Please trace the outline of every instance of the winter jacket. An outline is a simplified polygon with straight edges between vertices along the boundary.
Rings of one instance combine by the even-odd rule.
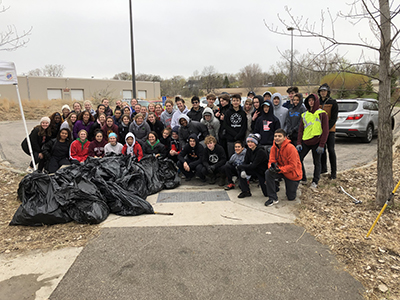
[[[142,145],[144,144],[147,138],[148,133],[151,131],[149,126],[146,121],[144,121],[139,125],[138,126],[135,120],[133,120],[129,127],[129,132],[133,133],[136,138],[137,141]]]
[[[162,136],[162,132],[164,128],[165,128],[163,123],[160,120],[156,119],[154,124],[147,120],[147,122],[150,128],[150,131],[155,131],[158,137],[158,138]]]
[[[204,124],[207,128],[209,135],[211,135],[215,137],[218,141],[218,134],[220,127],[220,122],[214,115],[213,111],[208,107],[206,107],[203,111],[202,116],[202,120],[201,118],[200,123]],[[210,121],[206,121],[204,117],[205,112],[206,113],[210,113],[211,114],[211,118]]]
[[[336,100],[331,98],[330,95],[330,90],[328,86],[328,93],[326,98],[324,99],[323,100],[320,94],[320,91],[318,91],[318,95],[320,100],[320,108],[324,110],[327,113],[329,121],[329,131],[331,132],[335,132],[336,130],[336,124],[338,117],[338,105]],[[326,85],[327,87],[327,84],[323,84],[322,86]]]
[[[199,109],[197,111],[192,108],[187,114],[187,115],[192,121],[196,121],[200,122],[200,121],[202,118],[202,114],[204,110],[204,108],[203,107],[199,107]]]
[[[208,134],[208,132],[207,127],[203,124],[199,122],[193,121],[191,121],[187,115],[184,114],[183,113],[179,119],[185,119],[187,122],[187,126],[180,126],[178,136],[179,134],[179,139],[182,149],[186,144],[188,140],[188,139],[191,134],[196,134],[197,137],[199,141],[203,141]]]
[[[265,113],[263,107],[265,105],[261,105],[261,113],[257,119],[254,128],[253,133],[259,133],[261,136],[260,145],[272,145],[274,138],[274,134],[277,129],[281,128],[280,123],[278,119],[274,114],[274,108],[271,101],[267,100],[263,102],[267,102],[270,104],[268,113]]]
[[[105,139],[103,138],[101,142],[99,142],[95,139],[91,142],[90,143],[88,151],[88,156],[93,157],[104,157],[105,154],[104,149],[104,148],[107,143]]]
[[[178,160],[183,164],[187,162],[191,170],[194,170],[198,164],[201,164],[203,159],[204,148],[203,146],[199,144],[199,140],[195,134],[191,134],[190,137],[191,138],[195,139],[196,143],[197,144],[193,147],[190,146],[189,142],[187,143],[179,154],[178,156]]]
[[[51,136],[39,136],[40,125],[34,127],[31,132],[29,136],[29,138],[31,143],[32,151],[35,153],[41,153],[42,151],[42,146],[47,142],[51,140]],[[22,141],[21,146],[23,150],[26,154],[30,155],[28,144],[26,138]]]
[[[328,116],[325,111],[319,114],[322,130],[322,134],[318,136],[314,136],[313,138],[307,140],[303,140],[304,126],[304,119],[300,123],[298,135],[297,145],[301,145],[302,141],[308,146],[312,146],[317,144],[321,147],[325,146],[329,133],[329,129]],[[303,112],[302,119],[305,114],[310,113],[314,114],[318,110],[320,105],[318,96],[315,94],[310,94],[305,100],[305,105],[307,110],[304,114]],[[313,96],[315,101],[312,109],[310,108],[308,100]]]
[[[251,115],[253,119],[254,114],[259,113],[257,118],[253,121],[252,119],[251,128],[253,132],[254,133],[255,124],[260,116],[262,112],[262,103],[264,103],[265,102],[262,96],[261,95],[257,95],[255,96],[259,101],[260,105],[258,109],[253,108],[255,109],[254,110]],[[271,100],[270,102],[272,103]]]
[[[174,114],[176,111],[174,108],[173,111],[170,113],[169,114],[167,110],[165,110],[161,113],[160,120],[164,125],[166,127],[171,127],[172,129],[171,124],[172,118]]]
[[[307,110],[303,104],[303,98],[301,97],[299,102],[297,106],[293,106],[288,110],[288,114],[285,122],[285,126],[287,134],[290,137],[295,135],[297,137],[298,133],[298,129],[301,122],[302,122],[302,118],[301,115]]]
[[[189,109],[185,106],[184,110],[182,112],[179,110],[176,111],[172,117],[171,124],[171,128],[174,128],[176,126],[180,126],[179,121],[180,117],[183,115],[187,115],[187,114],[189,111]]]
[[[130,155],[136,157],[138,160],[139,162],[143,157],[143,153],[141,145],[136,141],[135,136],[131,133],[130,132],[126,135],[125,140],[125,142],[128,137],[132,137],[133,139],[133,147],[128,145],[127,142],[125,144],[122,149],[122,154],[125,155]]]
[[[231,156],[228,162],[230,164],[235,167],[240,165],[243,164],[247,150],[248,149],[244,148],[241,153],[237,154],[236,152]]]
[[[273,100],[277,96],[280,100],[278,105],[274,105],[274,115],[279,119],[281,127],[282,128],[286,131],[285,122],[286,124],[286,119],[288,114],[288,110],[287,108],[282,106],[283,102],[282,97],[280,93],[274,93],[272,96],[271,101],[272,99],[272,103],[274,103]]]
[[[79,140],[81,139],[79,138],[77,139],[71,143],[70,150],[70,159],[75,160],[79,160],[77,161],[82,162],[86,160],[88,156],[88,152],[90,144],[91,143],[87,140],[86,139],[83,143]]]
[[[216,170],[225,165],[226,161],[227,161],[225,152],[222,146],[216,144],[213,150],[211,151],[207,146],[204,150],[203,159],[203,166],[207,168],[211,166]]]
[[[119,129],[117,125],[115,124],[114,124],[109,128],[106,123],[102,128],[102,130],[104,135],[104,139],[107,141],[108,141],[108,137],[110,133],[115,133],[117,136],[117,142],[119,139]]]
[[[242,141],[244,140],[247,128],[247,118],[246,114],[241,107],[236,111],[232,106],[226,113],[224,117],[224,127],[226,130],[226,140],[229,142]]]
[[[226,130],[224,126],[226,114],[229,109],[231,108],[231,104],[226,104],[228,105],[222,106],[220,104],[218,112],[220,113],[220,116],[216,119],[218,119],[220,123],[219,134],[218,132],[219,138],[219,140],[226,140]],[[221,116],[224,115],[224,120],[221,120]],[[214,112],[214,116],[215,114],[217,112]]]
[[[89,134],[90,129],[94,122],[90,121],[89,122],[85,124],[82,120],[77,120],[74,125],[73,132],[73,138],[76,139],[80,136],[78,136],[79,131],[83,129]]]
[[[254,110],[255,110],[253,106],[252,106],[250,110],[248,112],[244,111],[246,113],[247,121],[247,129],[245,135],[245,139],[247,138],[250,133],[252,133],[252,126],[251,128],[252,122],[252,117]]]
[[[107,117],[109,116],[113,116],[113,112],[111,108],[109,107],[108,106],[105,110],[105,112],[104,112]]]
[[[159,158],[165,158],[167,155],[167,153],[164,145],[157,139],[156,143],[153,145],[152,146],[148,140],[144,143],[143,148],[143,154],[145,155],[160,154]]]
[[[120,123],[121,125],[122,119],[122,114],[118,119],[114,116],[116,115],[112,116],[115,126],[116,124],[119,128]]]
[[[302,172],[302,167],[299,155],[297,150],[294,145],[291,144],[289,139],[285,139],[283,143],[279,147],[274,143],[270,150],[270,154],[268,167],[271,167],[271,163],[275,163],[280,169],[279,173],[283,174],[287,178],[290,180],[297,181],[301,180],[303,175]]]
[[[126,136],[129,132],[129,128],[130,124],[126,125],[122,123],[118,126],[119,137],[119,141],[121,144],[125,144],[125,140]]]
[[[45,161],[49,161],[52,156],[56,156],[58,158],[69,158],[69,149],[70,143],[67,141],[63,143],[59,142],[56,138],[50,140],[43,145],[42,149],[42,153]]]
[[[105,125],[101,125],[98,119],[97,119],[90,128],[89,133],[88,139],[89,141],[93,141],[95,138],[95,131],[97,130],[101,130],[102,132],[102,127]],[[104,137],[103,135],[103,139],[106,139],[105,135]]]
[[[264,176],[265,171],[267,170],[268,164],[268,158],[266,153],[263,148],[260,147],[260,145],[256,145],[258,146],[253,150],[252,151],[249,147],[246,152],[244,161],[242,165],[241,164],[241,169],[245,171],[251,171],[262,176]]]

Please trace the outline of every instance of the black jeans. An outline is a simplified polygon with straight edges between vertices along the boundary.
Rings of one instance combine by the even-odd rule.
[[[276,180],[283,178],[285,182],[286,194],[287,197],[289,201],[295,200],[299,183],[299,181],[294,181],[287,178],[282,174],[278,173],[270,172],[268,169],[265,173],[265,177],[267,189],[268,198],[273,200],[277,200],[276,187]]]
[[[62,165],[69,165],[71,164],[68,158],[59,158],[52,156],[49,161],[48,168],[49,173],[53,173],[57,171]]]
[[[265,175],[255,171],[246,171],[247,175],[253,176],[257,176],[259,183],[260,186],[264,196],[267,197],[267,188],[265,182]],[[250,191],[250,188],[247,179],[240,176],[240,173],[244,170],[240,167],[242,166],[238,166],[239,182],[239,186],[242,192]]]
[[[335,175],[336,177],[337,169],[337,160],[335,150],[335,132],[329,132],[328,138],[325,146],[325,150],[323,154],[321,156],[321,170],[323,173],[327,172],[327,150],[329,154],[329,160],[331,168],[331,175]]]
[[[303,161],[305,157],[311,149],[312,152],[313,160],[314,167],[313,180],[317,185],[318,183],[320,178],[321,170],[321,155],[316,152],[317,147],[318,148],[319,144],[308,146],[302,142],[302,149],[300,153],[300,158],[302,165],[303,176],[302,180],[304,181],[307,180],[306,174]]]
[[[235,176],[237,176],[239,179],[239,175],[235,166],[228,162],[226,162],[226,164],[222,167],[221,168],[221,172],[223,172],[226,176],[229,184],[233,183],[232,177]]]
[[[203,166],[201,163],[196,166],[196,167],[192,169],[188,172],[184,169],[183,165],[179,160],[177,164],[178,167],[185,176],[185,177],[190,178],[197,176],[202,179],[205,179],[205,177],[202,173],[201,171]]]

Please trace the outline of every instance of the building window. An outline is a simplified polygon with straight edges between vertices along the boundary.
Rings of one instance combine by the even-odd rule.
[[[47,94],[48,100],[51,100],[62,99],[62,90],[60,89],[47,89]]]
[[[80,101],[84,100],[84,93],[83,89],[71,89],[71,99],[76,101]]]
[[[123,90],[123,99],[125,100],[129,100],[129,102],[132,98],[132,91],[130,90]]]
[[[147,99],[147,91],[145,90],[139,90],[138,93],[138,98],[141,99]]]

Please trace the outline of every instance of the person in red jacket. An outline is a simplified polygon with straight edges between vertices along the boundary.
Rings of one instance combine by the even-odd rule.
[[[269,199],[265,202],[265,206],[270,206],[279,202],[276,192],[277,188],[276,187],[277,180],[281,178],[285,180],[286,194],[289,201],[295,200],[299,182],[302,178],[302,167],[299,155],[297,150],[287,137],[286,132],[282,129],[277,129],[274,134],[274,141],[270,152],[270,156],[268,165],[269,169],[265,172],[265,176],[267,189],[267,195]]]
[[[86,160],[88,156],[90,143],[87,139],[87,137],[88,133],[83,129],[78,132],[78,137],[75,141],[71,143],[70,150],[70,159],[72,164],[78,164]]]
[[[125,140],[126,142],[122,149],[122,154],[124,155],[128,155],[136,157],[138,160],[139,162],[143,157],[143,153],[142,148],[138,142],[137,142],[133,133],[130,132],[126,135]]]

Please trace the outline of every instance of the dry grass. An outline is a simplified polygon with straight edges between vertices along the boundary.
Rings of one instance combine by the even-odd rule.
[[[381,210],[375,206],[376,178],[376,164],[369,167],[356,170],[350,170],[340,174],[336,182],[332,182],[327,179],[321,179],[318,191],[314,192],[304,186],[302,190],[302,203],[298,218],[296,222],[317,238],[318,241],[328,246],[340,261],[344,263],[348,272],[363,284],[368,291],[365,296],[368,299],[400,299],[400,212],[398,203],[387,208],[372,232],[369,239],[365,239],[366,234]],[[394,178],[400,180],[400,164],[399,149],[394,156],[393,170],[395,171]],[[353,204],[351,199],[339,190],[341,185],[345,190],[363,203],[358,205]],[[380,291],[389,288],[385,293]]]
[[[71,222],[66,224],[62,224],[50,226],[36,227],[12,226],[8,225],[21,202],[17,198],[17,191],[20,180],[24,177],[19,174],[5,170],[0,169],[0,237],[0,253],[21,252],[37,249],[50,250],[66,247],[79,247],[83,246],[91,239],[97,236],[100,230],[98,225],[84,225]]]

